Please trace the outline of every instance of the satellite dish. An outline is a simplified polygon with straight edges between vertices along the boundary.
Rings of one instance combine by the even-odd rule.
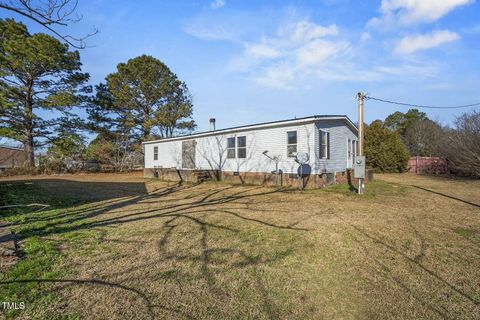
[[[302,165],[305,164],[307,164],[309,161],[309,154],[305,152],[300,152],[296,154],[295,161]]]
[[[298,177],[302,178],[307,177],[311,174],[311,166],[308,164],[302,164],[298,167],[297,172]]]

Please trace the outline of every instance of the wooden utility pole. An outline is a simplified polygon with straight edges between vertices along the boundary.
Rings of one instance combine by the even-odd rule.
[[[364,153],[364,101],[365,95],[361,92],[357,93],[358,99],[358,126],[359,140],[358,155],[363,157]],[[364,180],[363,178],[359,178],[358,181],[358,192],[359,194],[363,194],[363,190]]]
[[[363,157],[364,139],[364,101],[365,95],[361,92],[360,92],[356,95],[358,95],[358,123],[359,143],[359,147],[358,154]]]

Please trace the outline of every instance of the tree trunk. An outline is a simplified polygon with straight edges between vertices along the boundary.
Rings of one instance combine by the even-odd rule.
[[[150,129],[145,129],[144,132],[143,137],[145,142],[150,136]]]
[[[29,83],[27,87],[27,91],[24,109],[24,150],[26,154],[25,165],[27,167],[32,168],[35,166],[34,153],[33,127],[33,104],[32,93],[33,83]]]
[[[27,167],[32,168],[35,166],[34,153],[33,136],[30,129],[30,133],[26,128],[25,133],[24,146],[24,150],[26,154],[25,165]]]

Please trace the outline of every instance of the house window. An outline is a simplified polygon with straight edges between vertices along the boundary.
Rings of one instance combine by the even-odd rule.
[[[330,140],[330,136],[329,132],[324,131],[320,130],[320,158],[323,159],[328,159],[330,158],[329,149]]]
[[[227,138],[227,158],[235,158],[235,137],[230,137],[232,138]]]
[[[241,136],[237,137],[237,157],[240,158],[246,158],[246,136]]]
[[[357,150],[357,142],[356,140],[352,140],[351,145],[353,157],[354,157],[358,154],[356,154]]]
[[[287,134],[287,156],[290,157],[294,157],[296,152],[297,152],[297,131],[288,131]]]
[[[359,155],[359,143],[357,139],[355,142],[355,156]]]
[[[347,148],[348,146],[348,160],[351,160],[352,158],[353,143],[355,142],[350,139],[348,139]]]
[[[153,153],[154,160],[158,160],[158,146],[154,146]]]

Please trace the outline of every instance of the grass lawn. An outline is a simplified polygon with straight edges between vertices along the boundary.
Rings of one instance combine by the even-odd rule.
[[[145,179],[135,175],[100,174],[53,177],[21,178],[0,181],[0,205],[37,202],[50,204],[46,210],[35,212],[33,208],[18,208],[0,211],[0,219],[9,221],[21,240],[26,257],[0,276],[0,301],[25,302],[26,309],[0,313],[7,318],[82,319],[390,319],[480,319],[480,181],[456,180],[408,175],[377,175],[375,181],[367,185],[366,194],[361,196],[351,193],[346,186],[339,185],[320,190],[299,190],[209,183],[184,185]]]

